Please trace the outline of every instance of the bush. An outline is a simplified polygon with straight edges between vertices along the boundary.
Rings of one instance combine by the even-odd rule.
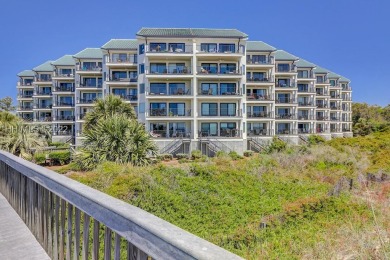
[[[33,159],[34,163],[38,164],[40,165],[45,163],[46,155],[45,153],[35,153]]]
[[[269,145],[265,151],[267,153],[280,152],[286,150],[287,146],[286,142],[285,142],[281,140],[278,137],[274,136],[273,139],[272,143]]]
[[[191,157],[193,160],[202,158],[202,154],[200,150],[193,150],[191,153]]]
[[[240,155],[235,151],[231,151],[230,153],[229,151],[229,156],[234,160],[242,159],[243,157]]]
[[[220,157],[225,156],[227,155],[225,151],[219,151],[216,153],[216,157]]]
[[[54,151],[50,153],[49,152],[49,157],[53,162],[53,164],[58,165],[58,164],[61,165],[67,164],[69,163],[71,158],[70,151],[66,150],[67,151]]]
[[[243,155],[246,157],[250,157],[254,155],[254,152],[250,150],[245,150],[247,151],[244,151]]]
[[[187,158],[182,158],[177,161],[181,164],[184,163],[187,163],[191,161]]]
[[[57,148],[69,148],[69,144],[61,142],[52,142],[47,145],[49,146],[55,146]]]
[[[315,135],[311,135],[308,137],[308,141],[309,145],[314,145],[318,144],[323,143],[326,141],[325,138],[321,137],[323,136]]]
[[[161,154],[157,155],[157,158],[161,160],[169,161],[173,159],[173,155],[171,154]]]
[[[183,159],[188,159],[189,155],[184,153],[178,153],[180,154],[176,154],[177,159],[180,159],[178,160]]]

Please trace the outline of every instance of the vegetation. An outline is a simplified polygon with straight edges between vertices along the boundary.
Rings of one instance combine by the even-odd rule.
[[[87,113],[83,131],[84,140],[81,149],[74,154],[74,161],[81,169],[92,169],[100,163],[107,161],[115,162],[120,164],[129,163],[136,165],[148,165],[151,161],[150,157],[156,154],[157,148],[155,144],[145,130],[143,125],[136,120],[134,111],[131,105],[125,102],[117,96],[110,95],[103,99],[97,101],[92,111]]]
[[[383,108],[379,106],[373,105],[369,105],[365,103],[352,103],[352,111],[353,131],[355,136],[363,136],[378,131],[383,131],[390,128],[390,104]]]
[[[13,106],[13,101],[11,97],[4,97],[6,98],[1,98],[0,101],[0,111],[9,112],[15,111],[17,107]]]
[[[263,154],[255,154],[251,157],[238,158],[225,153],[204,162],[199,161],[202,157],[200,151],[192,151],[193,162],[186,160],[174,166],[162,163],[145,167],[141,167],[105,162],[92,171],[84,173],[73,173],[71,177],[100,190],[126,201],[248,259],[293,259],[344,258],[381,259],[390,253],[390,211],[388,206],[390,202],[390,152],[390,131],[360,137],[335,139],[324,143],[318,142],[305,148],[286,145],[281,149],[279,143],[271,145],[272,149]]]

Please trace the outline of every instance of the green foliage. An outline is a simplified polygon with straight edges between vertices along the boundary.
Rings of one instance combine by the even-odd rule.
[[[157,157],[158,159],[168,161],[173,160],[173,155],[171,154],[161,154],[157,155]]]
[[[269,146],[265,149],[265,152],[269,154],[275,152],[281,152],[287,149],[287,143],[279,139],[278,137],[274,136],[272,141]]]
[[[47,145],[50,146],[55,146],[57,148],[69,148],[69,144],[61,142],[51,142]]]
[[[202,154],[200,150],[193,150],[191,153],[191,157],[194,161],[196,159],[200,159],[202,158]]]
[[[375,105],[369,105],[365,103],[352,103],[352,111],[353,131],[355,136],[364,136],[374,132],[380,131],[384,131],[384,130],[389,128],[390,124],[390,105],[383,108],[379,106]]]
[[[325,138],[319,135],[311,135],[308,137],[308,141],[309,145],[315,145],[320,144],[326,142]]]
[[[183,159],[188,159],[189,157],[189,155],[185,153],[178,153],[180,154],[176,154],[177,159],[180,159],[178,160]]]
[[[231,151],[230,150],[229,155],[233,160],[238,160],[244,158],[235,151]]]
[[[254,154],[254,152],[250,150],[247,150],[243,152],[243,155],[246,157],[252,157]]]
[[[69,163],[71,159],[71,155],[69,150],[63,150],[65,151],[60,150],[62,151],[54,151],[49,153],[49,157],[53,162],[53,163],[57,165],[61,165],[68,164]]]
[[[35,153],[33,157],[33,162],[37,164],[41,164],[40,165],[45,163],[46,157],[46,153]]]
[[[228,154],[224,151],[220,150],[221,151],[217,151],[216,156],[217,157],[222,157],[227,155]]]
[[[0,111],[11,112],[16,110],[16,108],[17,107],[13,106],[13,101],[11,97],[4,97],[6,98],[1,98],[0,101]]]

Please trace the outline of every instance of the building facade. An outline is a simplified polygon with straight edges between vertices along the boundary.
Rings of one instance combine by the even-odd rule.
[[[66,55],[55,61],[49,61],[29,71],[18,73],[18,115],[28,122],[41,122],[53,125],[53,136],[59,141],[71,141],[77,145],[81,144],[83,119],[95,100],[109,94],[118,95],[133,106],[140,121],[164,153],[187,152],[198,148],[208,155],[220,150],[242,152],[247,149],[259,150],[275,136],[292,143],[305,142],[310,134],[317,134],[327,138],[352,136],[352,117],[351,113],[352,91],[348,79],[291,54],[260,41],[249,41],[246,34],[234,29],[194,29],[142,28],[136,35],[136,39],[112,39],[100,48],[88,48],[74,55]]]

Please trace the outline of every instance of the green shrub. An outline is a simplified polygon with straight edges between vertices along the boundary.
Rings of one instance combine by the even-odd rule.
[[[47,145],[51,146],[55,146],[57,148],[69,148],[69,144],[68,143],[58,142],[52,142]]]
[[[38,164],[40,165],[45,163],[46,155],[45,153],[35,153],[33,159],[34,163]]]
[[[62,165],[67,164],[69,163],[71,158],[70,151],[66,150],[67,151],[54,151],[49,153],[49,157],[53,162],[53,164],[58,165]]]
[[[217,151],[216,156],[216,157],[220,157],[225,156],[228,154],[224,151]]]
[[[178,153],[180,154],[176,154],[177,159],[180,159],[178,160],[183,159],[188,159],[189,155],[184,153]]]
[[[280,152],[286,150],[287,146],[286,142],[285,142],[281,140],[277,137],[275,137],[277,136],[273,137],[273,140],[271,144],[265,150],[266,153]]]
[[[254,155],[254,152],[250,150],[245,150],[247,151],[244,151],[243,155],[246,157],[250,157]]]
[[[318,144],[323,143],[326,141],[325,138],[319,135],[310,135],[308,138],[309,145],[314,145]]]
[[[234,160],[242,159],[244,157],[240,155],[235,151],[231,151],[230,153],[229,151],[229,156]]]
[[[191,157],[193,160],[202,158],[202,152],[199,150],[193,150],[191,153]]]
[[[182,158],[177,161],[181,164],[184,163],[187,163],[191,161],[187,158]]]
[[[171,154],[161,154],[157,155],[157,158],[161,160],[169,161],[173,159],[173,155]]]

